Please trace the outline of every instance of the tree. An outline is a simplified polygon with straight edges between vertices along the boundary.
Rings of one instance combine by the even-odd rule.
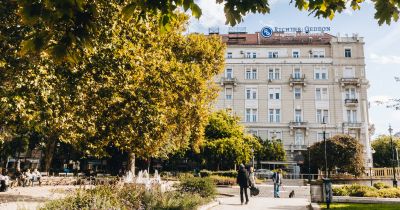
[[[282,141],[278,139],[276,140],[263,140],[259,137],[257,137],[258,141],[260,142],[261,146],[260,150],[257,153],[257,157],[258,161],[285,161],[286,159],[286,152],[283,145]]]
[[[378,104],[379,105],[386,105],[386,107],[392,109],[396,110],[400,110],[400,98],[392,98],[387,101],[376,101],[374,102]],[[400,82],[400,77],[394,77],[394,78],[396,82]]]
[[[373,155],[373,162],[375,167],[391,167],[393,163],[392,160],[392,146],[390,140],[390,136],[386,135],[381,135],[372,141],[371,145],[375,152]],[[400,138],[398,137],[393,136],[393,143],[395,148],[400,149]]]
[[[326,149],[327,159],[328,173],[336,169],[341,172],[347,172],[359,176],[364,172],[363,159],[363,148],[362,144],[358,142],[358,140],[348,135],[338,134],[326,140]],[[315,173],[318,169],[325,170],[325,166],[324,151],[325,145],[323,141],[314,144],[306,151],[302,152],[306,160],[308,159],[310,153],[311,170]],[[305,162],[305,168],[308,168],[308,161]]]
[[[36,28],[33,33],[26,37],[23,44],[27,50],[40,51],[48,51],[54,58],[72,60],[80,59],[76,52],[93,48],[93,43],[101,30],[103,22],[101,20],[108,7],[116,4],[123,6],[123,10],[113,11],[116,13],[122,12],[126,19],[132,18],[135,20],[144,20],[157,14],[157,20],[163,29],[171,30],[171,24],[174,20],[179,19],[176,11],[183,8],[184,12],[190,10],[193,16],[197,18],[201,17],[201,9],[195,2],[195,0],[168,0],[164,1],[126,0],[128,1],[104,0],[93,1],[85,0],[28,0],[18,0],[18,14],[22,17],[24,25],[34,26],[41,25],[45,27]],[[291,0],[290,3],[300,10],[305,10],[317,17],[329,18],[332,19],[336,13],[340,13],[347,8],[348,3],[353,10],[360,10],[361,4],[366,0],[338,0],[334,1],[330,0]],[[249,0],[245,1],[229,0],[216,0],[217,3],[224,4],[224,10],[227,21],[227,24],[234,25],[241,22],[244,16],[249,13],[260,13],[265,14],[270,12],[269,0]],[[384,23],[389,24],[393,21],[398,21],[400,6],[400,1],[374,0],[376,12],[375,17],[380,25]]]
[[[205,129],[205,136],[206,140],[202,149],[201,155],[204,163],[211,169],[232,169],[235,164],[247,163],[251,160],[253,153],[252,148],[255,154],[260,149],[261,145],[253,135],[245,134],[244,129],[239,123],[239,117],[231,115],[223,110],[219,111],[215,112],[209,117],[208,123]]]

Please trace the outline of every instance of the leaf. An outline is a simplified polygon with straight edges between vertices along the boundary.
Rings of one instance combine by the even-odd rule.
[[[192,15],[196,18],[199,19],[202,14],[202,12],[200,8],[197,4],[193,3],[192,3],[190,7],[191,11],[192,11]]]

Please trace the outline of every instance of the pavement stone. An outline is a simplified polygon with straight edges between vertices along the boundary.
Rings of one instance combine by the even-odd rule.
[[[232,197],[220,197],[216,199],[220,202],[220,205],[214,207],[209,210],[269,210],[309,210],[310,203],[308,199],[304,198],[278,198],[256,197],[250,198],[250,202],[246,205],[241,205],[239,196]]]

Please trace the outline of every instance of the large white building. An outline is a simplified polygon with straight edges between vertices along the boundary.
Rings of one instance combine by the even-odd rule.
[[[216,82],[222,87],[215,108],[220,109],[227,109],[240,117],[248,132],[255,134],[264,139],[282,139],[290,161],[301,161],[301,151],[306,150],[308,146],[323,139],[323,126],[325,126],[327,137],[340,133],[349,134],[359,139],[364,146],[365,160],[366,166],[370,166],[372,162],[370,146],[369,123],[367,92],[369,84],[365,74],[364,39],[355,35],[348,37],[338,37],[325,33],[305,33],[301,32],[289,33],[278,32],[267,38],[258,33],[250,34],[243,32],[234,32],[227,34],[219,34],[227,45],[225,72],[216,78]]]

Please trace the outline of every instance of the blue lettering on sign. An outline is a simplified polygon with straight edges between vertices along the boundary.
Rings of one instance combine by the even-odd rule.
[[[268,38],[272,36],[273,30],[271,27],[265,26],[267,27],[263,27],[261,31],[261,35],[265,38]]]

